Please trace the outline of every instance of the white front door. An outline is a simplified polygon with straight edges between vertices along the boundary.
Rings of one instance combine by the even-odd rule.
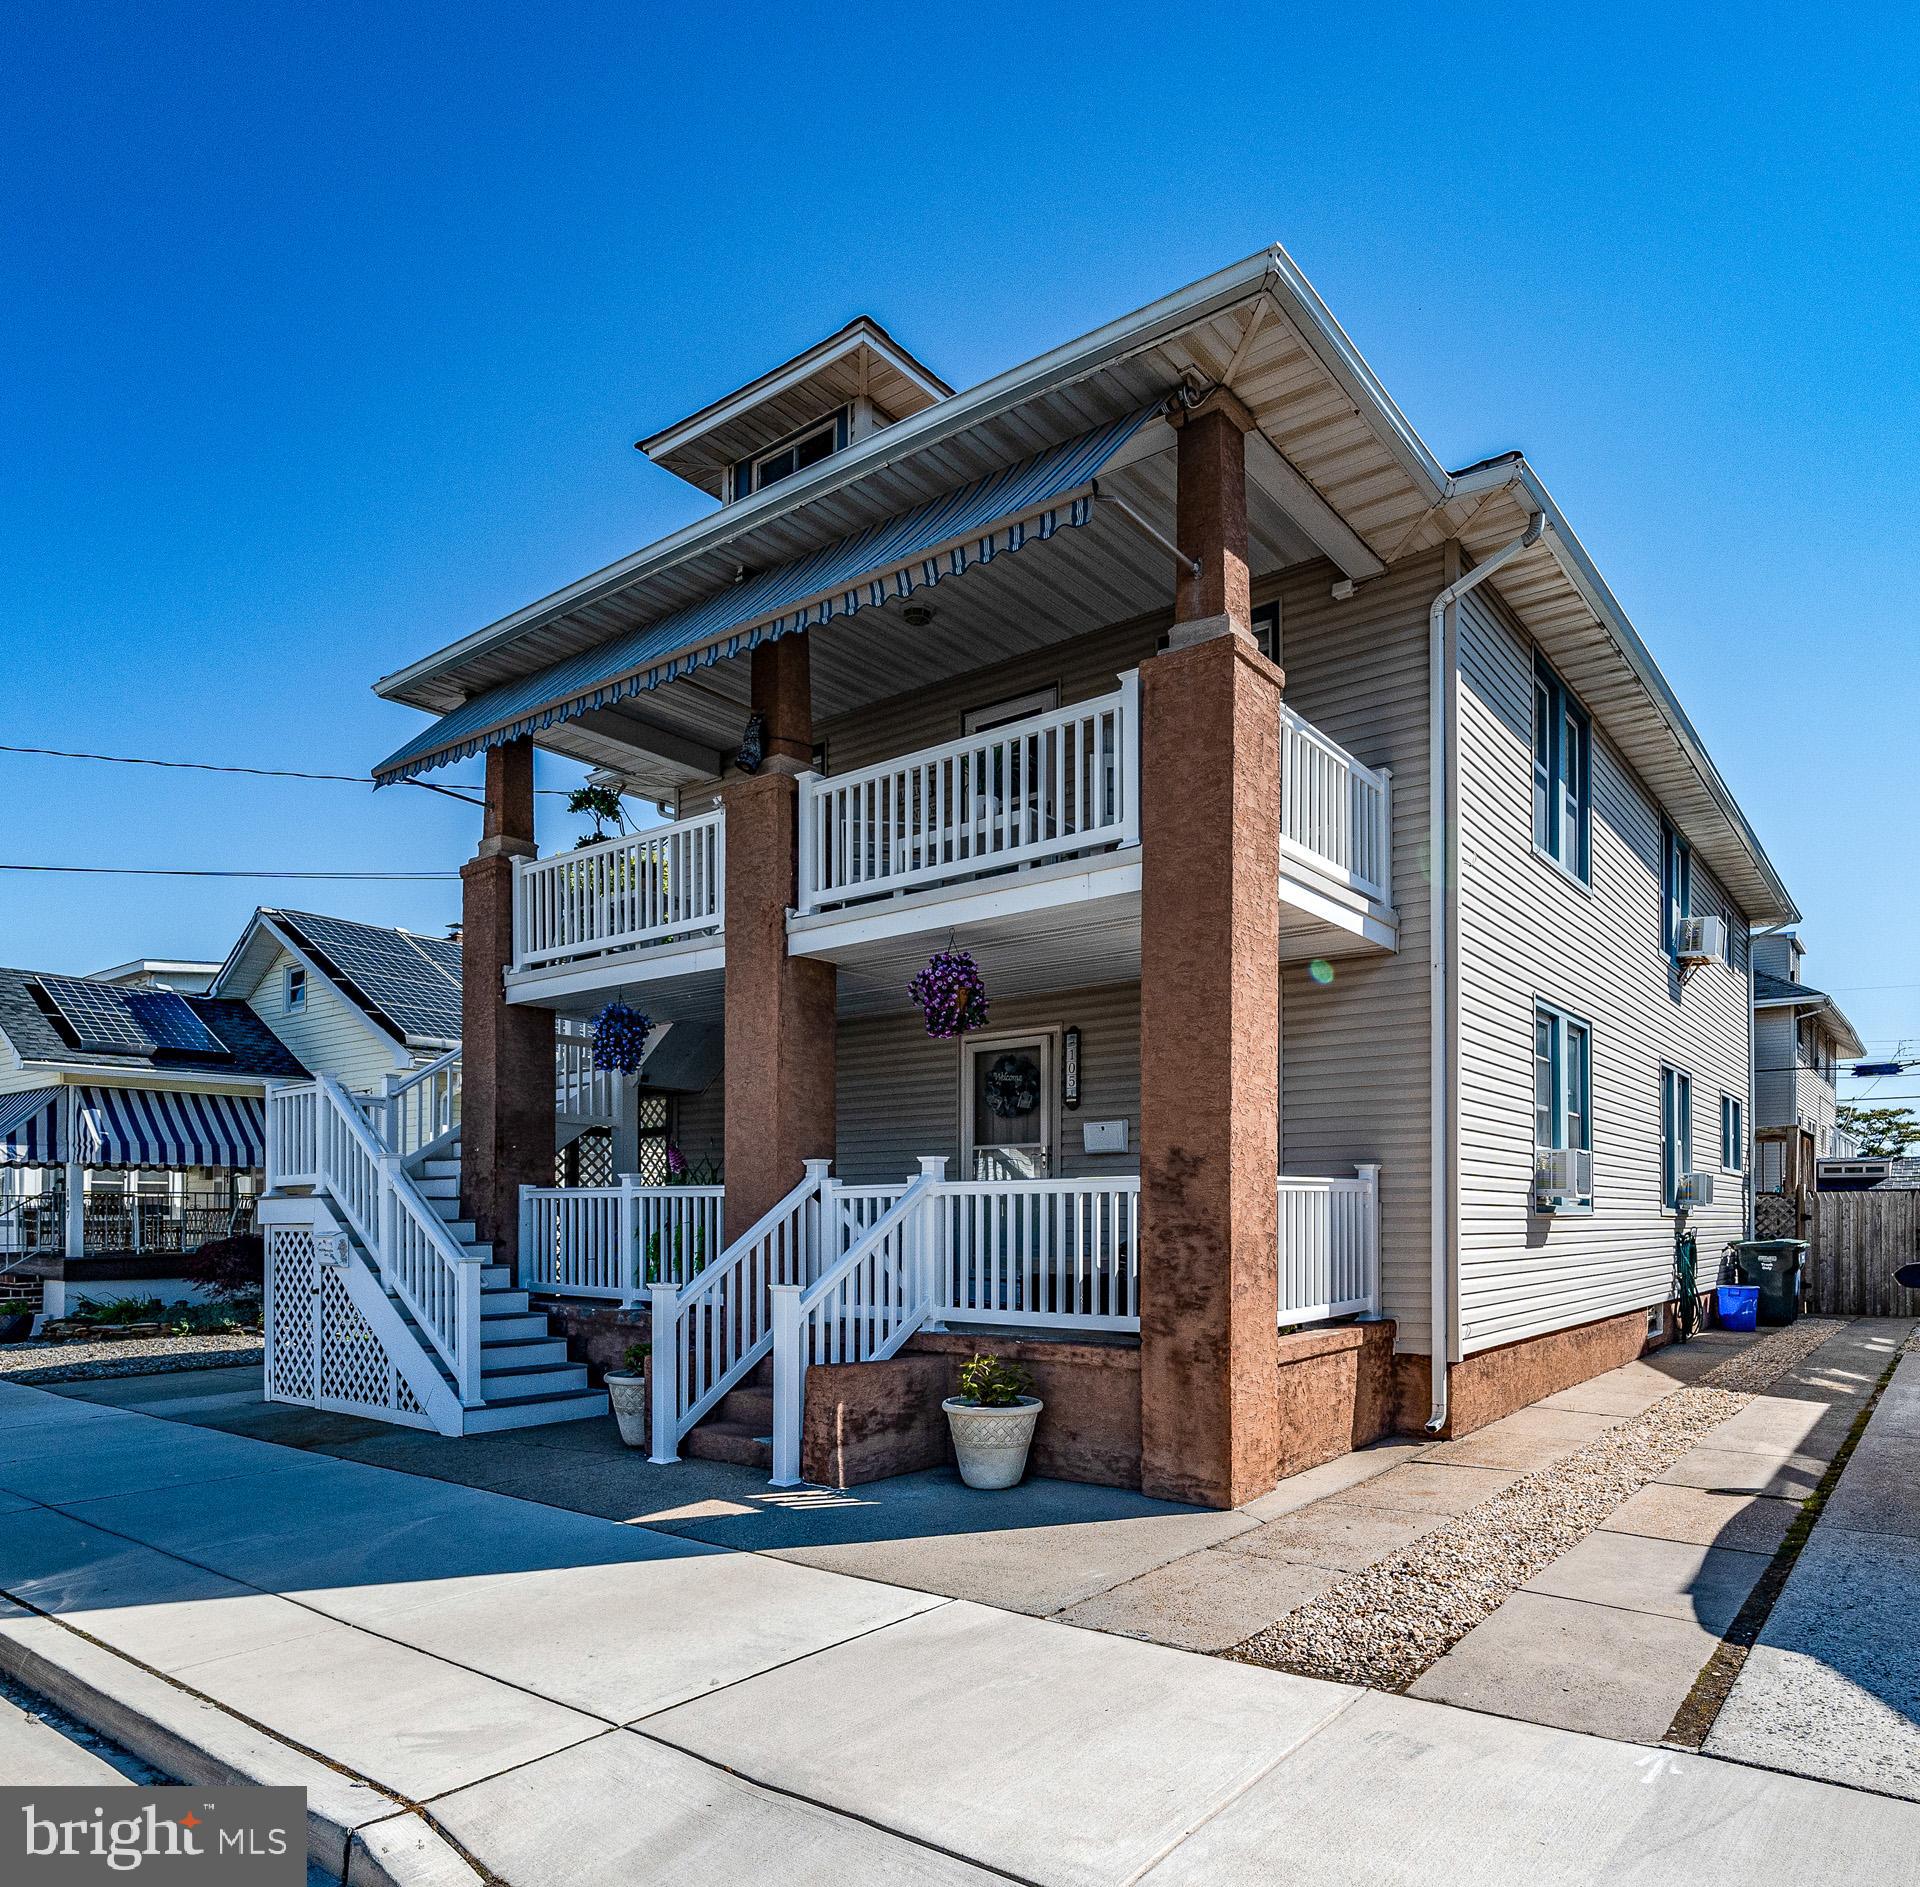
[[[1056,1030],[962,1038],[962,1175],[982,1179],[1028,1179],[1052,1176],[1056,1123]]]

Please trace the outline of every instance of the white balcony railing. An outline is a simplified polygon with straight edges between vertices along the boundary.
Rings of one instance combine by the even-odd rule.
[[[1278,1177],[1279,1267],[1278,1320],[1283,1326],[1347,1315],[1377,1315],[1380,1307],[1379,1165],[1358,1165],[1355,1178]]]
[[[799,909],[804,914],[857,899],[926,887],[1012,866],[1046,862],[1138,838],[1138,676],[1129,671],[1114,693],[833,777],[802,775],[799,816]]]
[[[1391,772],[1367,768],[1283,703],[1281,710],[1281,850],[1380,903],[1390,903],[1391,853]]]
[[[514,872],[514,968],[522,970],[626,948],[718,931],[724,920],[724,814],[717,810],[698,817],[539,859],[516,861]]]
[[[591,1024],[571,1018],[556,1018],[555,1056],[556,1060],[556,1114],[569,1120],[611,1124],[619,1119],[623,1076],[616,1070],[597,1068],[593,1061]]]

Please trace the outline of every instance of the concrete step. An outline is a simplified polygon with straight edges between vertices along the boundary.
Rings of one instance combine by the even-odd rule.
[[[774,1399],[772,1389],[745,1388],[733,1390],[723,1397],[715,1412],[715,1419],[726,1422],[743,1424],[752,1428],[756,1434],[770,1435],[773,1427]]]
[[[416,1187],[423,1196],[431,1200],[448,1200],[457,1201],[460,1181],[457,1175],[423,1176],[415,1180]]]
[[[550,1327],[545,1315],[525,1310],[504,1309],[496,1313],[483,1300],[481,1334],[483,1350],[503,1344],[549,1339]]]
[[[481,1304],[483,1318],[501,1314],[523,1314],[530,1309],[529,1294],[523,1290],[489,1286],[483,1274]]]
[[[491,1432],[524,1427],[607,1417],[610,1413],[609,1400],[604,1390],[583,1390],[510,1398],[463,1411],[463,1428],[466,1433]]]
[[[418,1175],[424,1179],[437,1179],[452,1178],[457,1182],[461,1173],[461,1163],[458,1157],[432,1157],[421,1163]]]
[[[483,1292],[512,1287],[512,1268],[504,1264],[490,1264],[483,1266],[481,1280]]]
[[[732,1463],[770,1471],[772,1464],[771,1436],[754,1424],[710,1419],[691,1430],[681,1441],[682,1456]]]
[[[565,1362],[568,1354],[565,1341],[550,1335],[544,1319],[538,1319],[532,1331],[503,1331],[497,1334],[490,1328],[483,1329],[481,1364],[483,1373],[501,1372],[519,1368],[554,1365]]]
[[[585,1365],[564,1363],[544,1368],[521,1368],[499,1371],[483,1368],[481,1379],[482,1402],[492,1403],[548,1394],[574,1393],[588,1389],[589,1381]]]

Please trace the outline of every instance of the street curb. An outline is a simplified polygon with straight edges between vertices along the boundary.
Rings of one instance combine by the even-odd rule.
[[[42,1615],[0,1601],[0,1671],[166,1775],[209,1786],[295,1786],[307,1793],[307,1858],[354,1887],[479,1887],[481,1876],[419,1813],[180,1686]]]

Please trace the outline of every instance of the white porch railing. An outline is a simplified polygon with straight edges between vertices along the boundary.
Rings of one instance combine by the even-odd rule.
[[[410,1161],[423,1157],[451,1142],[459,1130],[462,1088],[462,1053],[457,1047],[405,1076],[386,1076],[380,1101],[383,1109],[383,1137],[389,1150]]]
[[[527,969],[627,947],[720,930],[724,916],[724,815],[719,811],[541,859],[514,862],[514,969]]]
[[[943,1182],[938,1189],[932,1223],[936,1315],[940,1320],[1130,1332],[1139,1328],[1139,1181],[1136,1175],[1110,1178]]]
[[[936,1288],[932,1256],[938,1240],[933,1215],[946,1164],[944,1158],[921,1159],[921,1174],[812,1283],[777,1282],[771,1291],[774,1380],[773,1486],[792,1486],[800,1480],[800,1446],[806,1372],[812,1364],[877,1362],[887,1360],[932,1314]]]
[[[934,885],[1005,867],[1049,861],[1102,845],[1135,842],[1138,837],[1138,674],[1130,670],[1114,693],[840,775],[801,775],[799,814],[799,910],[804,914],[853,899]]]
[[[1285,1326],[1345,1315],[1378,1315],[1380,1302],[1379,1261],[1379,1165],[1362,1164],[1353,1179],[1280,1176],[1278,1183],[1279,1233],[1278,1321]]]
[[[1281,710],[1281,849],[1379,902],[1388,903],[1391,874],[1391,773],[1367,768],[1283,703]]]
[[[720,1256],[724,1189],[719,1186],[646,1187],[630,1174],[617,1186],[589,1188],[521,1188],[518,1286],[526,1291],[640,1303],[656,1282],[684,1287]]]
[[[556,1019],[556,1115],[567,1119],[610,1123],[619,1120],[623,1076],[616,1070],[596,1068],[593,1061],[591,1024],[561,1016]]]
[[[326,1194],[356,1235],[383,1287],[407,1309],[429,1344],[446,1363],[463,1406],[481,1403],[480,1257],[459,1245],[406,1171],[400,1155],[386,1149],[358,1102],[324,1074],[311,1083],[281,1086],[270,1093],[267,1115],[267,1175],[270,1191],[303,1184]]]
[[[756,1366],[771,1346],[771,1293],[773,1285],[809,1283],[821,1265],[820,1191],[830,1167],[827,1161],[808,1161],[801,1182],[683,1289],[667,1281],[652,1286],[651,1459],[658,1464],[677,1460],[680,1438]]]

